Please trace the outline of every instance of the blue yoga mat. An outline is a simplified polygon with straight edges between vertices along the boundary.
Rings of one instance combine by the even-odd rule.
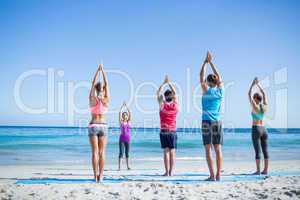
[[[81,179],[63,178],[40,178],[42,179],[36,178],[32,178],[34,179],[20,179],[16,181],[16,184],[53,184],[51,183],[58,184],[68,184],[91,183],[95,183],[94,179]],[[124,182],[127,180],[125,179],[117,179],[119,178],[112,179],[108,178],[104,178],[103,181],[103,183],[117,183]]]
[[[106,178],[105,176],[102,183],[111,183],[132,182],[167,182],[176,184],[185,183],[195,184],[198,183],[206,183],[208,182],[203,180],[208,176],[203,174],[197,174],[181,174],[170,177],[166,177],[159,175],[144,174],[136,175],[128,175],[121,178]],[[263,180],[270,176],[300,176],[300,172],[274,172],[267,175],[251,175],[247,174],[231,175],[222,175],[222,178],[221,182],[225,182],[254,181]],[[62,178],[35,178],[33,179],[20,179],[16,181],[16,184],[53,184],[51,183],[57,184],[61,183],[62,184],[68,184],[91,183],[95,183],[94,179],[84,179]]]

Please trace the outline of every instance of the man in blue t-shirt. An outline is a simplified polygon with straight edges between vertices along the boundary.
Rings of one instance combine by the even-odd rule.
[[[202,136],[204,147],[205,145],[206,158],[210,174],[210,177],[205,180],[212,181],[219,181],[221,177],[222,157],[222,153],[221,146],[223,143],[223,134],[222,125],[220,119],[220,112],[221,104],[224,94],[223,84],[220,75],[212,62],[212,57],[208,51],[206,58],[201,68],[200,75],[200,83],[203,91],[202,102]],[[211,153],[212,146],[213,146],[216,154],[217,170],[216,174],[214,173],[213,164]],[[206,64],[208,64],[212,67],[213,74],[209,74],[205,80],[205,76]]]

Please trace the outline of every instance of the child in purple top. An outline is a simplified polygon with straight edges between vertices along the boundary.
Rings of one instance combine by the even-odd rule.
[[[130,145],[131,125],[130,127],[131,114],[129,109],[125,102],[124,102],[120,109],[119,115],[120,131],[121,133],[119,139],[119,171],[121,168],[121,158],[123,158],[124,150],[126,159],[127,169],[130,170],[129,163],[129,151]],[[123,110],[124,108],[125,110],[125,111]]]

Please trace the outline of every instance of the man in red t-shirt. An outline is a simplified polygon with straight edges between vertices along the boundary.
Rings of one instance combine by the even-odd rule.
[[[157,92],[157,97],[159,105],[160,113],[159,111],[160,119],[160,138],[161,146],[164,150],[164,158],[165,172],[164,176],[171,176],[174,174],[172,173],[175,159],[175,150],[177,147],[176,121],[176,119],[178,110],[175,87],[171,84],[167,75],[165,80],[159,88]],[[167,89],[164,93],[164,95],[161,94],[164,85],[168,85],[170,89]]]

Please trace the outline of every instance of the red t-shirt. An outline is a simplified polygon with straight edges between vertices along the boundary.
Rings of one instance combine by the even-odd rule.
[[[178,110],[177,103],[175,102],[165,102],[161,105],[160,112],[160,120],[161,130],[176,131],[176,117]]]

